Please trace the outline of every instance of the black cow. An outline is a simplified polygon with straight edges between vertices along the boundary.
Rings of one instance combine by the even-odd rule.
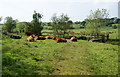
[[[12,35],[10,35],[10,38],[17,39],[21,39],[23,37]]]

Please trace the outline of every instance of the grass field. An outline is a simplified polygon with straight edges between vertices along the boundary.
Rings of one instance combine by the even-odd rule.
[[[24,40],[28,37],[24,35],[22,39],[12,39],[4,35],[1,37],[3,38],[1,42],[0,40],[0,43],[2,43],[2,57],[3,71],[3,75],[46,75],[114,75],[118,74],[118,45],[114,45],[110,44],[93,42],[89,42],[85,40],[78,40],[78,42],[72,42],[68,39],[67,38],[68,42],[66,43],[57,43],[53,40],[49,39],[43,40],[38,40],[34,42],[28,42]],[[117,32],[117,30],[116,29],[112,30]],[[117,36],[115,33],[114,35],[110,35],[113,36]],[[78,29],[75,30],[78,31]]]

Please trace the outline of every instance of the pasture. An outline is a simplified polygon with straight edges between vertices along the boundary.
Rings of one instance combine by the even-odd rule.
[[[47,75],[114,75],[118,74],[118,45],[109,44],[105,43],[91,42],[86,41],[88,40],[78,40],[78,42],[71,42],[70,39],[67,39],[68,42],[66,43],[57,43],[53,40],[51,39],[41,40],[37,40],[34,42],[27,42],[26,39],[29,36],[22,35],[22,39],[13,39],[3,34],[0,43],[2,43],[2,62],[3,66],[2,71],[3,75]],[[111,31],[114,33],[110,34],[110,39],[114,39],[118,38],[118,31],[117,29],[107,28],[101,28],[103,32],[104,31]],[[73,29],[74,32],[78,32],[83,30],[86,31],[85,29]],[[43,32],[46,31],[52,31],[50,30],[45,30],[44,28]],[[44,34],[42,35],[47,35],[45,34]]]

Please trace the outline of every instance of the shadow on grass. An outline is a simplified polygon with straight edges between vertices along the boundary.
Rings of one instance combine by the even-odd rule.
[[[114,45],[119,45],[119,41],[120,43],[119,39],[110,39],[106,41],[106,43]]]

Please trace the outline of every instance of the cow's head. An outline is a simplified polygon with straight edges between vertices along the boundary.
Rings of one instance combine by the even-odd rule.
[[[35,36],[36,35],[32,34],[32,37],[35,38]]]

